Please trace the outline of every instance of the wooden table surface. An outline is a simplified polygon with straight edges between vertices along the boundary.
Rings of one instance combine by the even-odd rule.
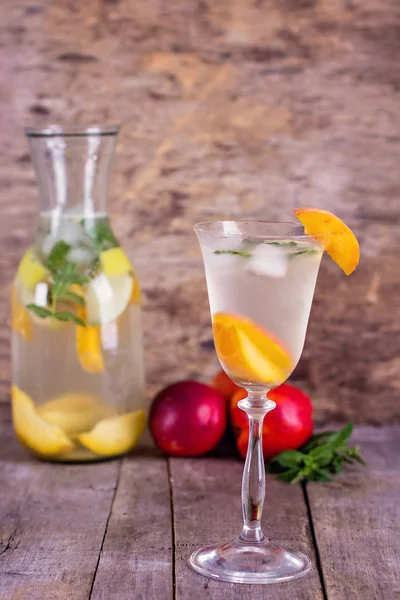
[[[242,463],[234,458],[168,459],[148,451],[118,460],[88,465],[56,465],[32,459],[19,446],[13,435],[8,410],[1,410],[0,485],[0,600],[170,600],[235,599],[302,600],[394,600],[400,597],[399,499],[400,495],[400,425],[358,426],[353,437],[368,462],[368,468],[352,467],[332,483],[288,486],[269,477],[263,518],[265,529],[273,540],[310,554],[314,567],[309,575],[295,582],[266,586],[234,585],[207,580],[188,568],[188,556],[199,545],[232,539],[239,531],[241,523],[240,494]]]

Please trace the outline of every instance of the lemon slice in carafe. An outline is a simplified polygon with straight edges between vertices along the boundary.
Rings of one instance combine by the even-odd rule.
[[[132,295],[133,283],[133,279],[130,273],[107,277],[105,273],[101,273],[92,280],[88,285],[86,289],[86,309],[87,321],[89,325],[104,325],[113,321],[125,310],[128,305]]]
[[[59,426],[64,432],[70,436],[74,436],[89,430],[94,427],[97,422],[110,415],[110,409],[102,402],[100,397],[82,392],[71,392],[59,396],[45,403],[38,407],[37,412],[45,421],[53,425]]]
[[[118,247],[114,247],[100,253],[100,263],[103,271],[93,279],[86,288],[86,302],[87,320],[89,325],[103,325],[111,322],[118,318],[125,310],[132,298],[134,287],[133,271],[129,260],[122,248]]]
[[[61,455],[70,451],[74,448],[74,444],[65,433],[58,425],[47,423],[37,412],[33,400],[18,387],[15,385],[12,386],[12,412],[14,428],[17,436],[24,445],[39,455],[44,457],[48,457]]]
[[[82,434],[78,436],[78,440],[87,448],[100,455],[109,456],[122,454],[128,451],[134,447],[145,429],[146,419],[146,415],[145,410],[142,409],[121,415],[117,415],[104,419],[95,425],[91,431]]]

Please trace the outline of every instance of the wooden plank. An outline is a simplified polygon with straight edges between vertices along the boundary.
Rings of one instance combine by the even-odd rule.
[[[298,600],[322,600],[322,592],[318,574],[315,567],[309,575],[289,583],[269,585],[236,585],[207,579],[193,571],[188,564],[188,559],[192,551],[200,546],[216,542],[224,542],[234,538],[240,531],[242,519],[240,493],[243,462],[232,459],[209,459],[170,459],[172,480],[175,538],[176,599],[181,600],[201,599],[248,600],[288,600],[288,597],[294,597]],[[315,565],[315,560],[306,507],[301,486],[290,487],[269,477],[267,481],[267,492],[263,523],[265,533],[274,541],[286,547],[300,550],[308,554]]]
[[[397,600],[400,596],[400,544],[399,540],[400,522],[399,500],[400,496],[400,425],[379,428],[362,426],[357,428],[354,435],[354,442],[360,445],[362,454],[368,463],[368,469],[357,467],[350,469],[330,484],[313,484],[308,486],[308,495],[327,593],[328,600],[342,600],[347,597],[356,600]]]
[[[46,463],[32,458],[20,447],[13,434],[9,420],[9,409],[2,406],[0,418],[0,594],[0,600],[87,600],[89,595],[117,482],[120,461],[106,462],[88,465],[64,465]]]
[[[169,486],[166,459],[149,455],[126,458],[123,463],[120,480],[105,539],[91,598],[95,600],[151,600],[170,600],[172,596],[172,536]]]

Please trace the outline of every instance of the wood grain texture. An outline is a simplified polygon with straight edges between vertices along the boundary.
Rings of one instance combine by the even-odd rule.
[[[148,600],[152,599],[169,600],[173,597],[173,562],[170,496],[166,459],[149,455],[128,457],[124,459],[116,495],[107,529],[92,593],[91,600]]]
[[[24,124],[119,122],[123,125],[109,193],[113,226],[138,271],[144,291],[147,375],[151,394],[171,381],[191,377],[208,380],[216,369],[203,268],[199,249],[191,228],[194,222],[222,217],[277,219],[292,218],[293,207],[312,204],[336,212],[353,227],[361,242],[362,259],[355,275],[347,279],[331,261],[323,260],[306,346],[295,377],[314,397],[317,419],[339,418],[380,423],[397,419],[400,390],[399,219],[400,107],[397,96],[400,85],[400,16],[398,0],[341,1],[337,0],[229,0],[207,1],[121,0],[87,1],[2,0],[0,7],[2,66],[0,97],[0,188],[0,397],[7,403],[9,372],[7,293],[19,259],[33,237],[38,204],[36,183],[23,134]]]
[[[308,494],[327,593],[328,600],[342,600],[347,597],[356,600],[397,600],[400,596],[400,513],[399,509],[400,487],[400,426],[387,426],[383,428],[361,427],[356,429],[353,440],[360,445],[362,454],[368,463],[368,470],[359,468],[349,469],[331,484],[309,484]]]
[[[28,456],[15,439],[4,406],[1,411],[0,436],[0,600],[88,600],[118,476],[119,461],[88,465],[60,465],[41,462]]]
[[[242,520],[240,494],[242,469],[243,465],[241,461],[229,459],[222,460],[208,459],[170,459],[173,494],[175,541],[176,600],[190,600],[190,598],[213,600],[221,599],[228,600],[286,600],[295,591],[297,600],[322,600],[322,592],[318,574],[315,567],[309,575],[292,583],[263,586],[237,585],[210,580],[194,572],[188,564],[189,555],[197,548],[211,543],[229,541],[240,533]],[[264,510],[263,527],[266,534],[275,542],[289,548],[300,550],[309,555],[315,566],[315,560],[308,522],[307,512],[301,487],[297,486],[289,488],[284,484],[275,481],[270,477],[267,481],[267,494]]]

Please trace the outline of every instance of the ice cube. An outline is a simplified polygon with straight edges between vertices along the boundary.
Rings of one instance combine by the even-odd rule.
[[[66,220],[62,221],[57,235],[58,239],[61,239],[72,246],[73,246],[84,239],[85,233],[81,225],[75,221],[71,219]]]
[[[230,250],[234,251],[236,250],[240,250],[243,243],[243,236],[230,236],[228,237],[224,237],[213,240],[212,247],[214,252],[222,251],[225,252]]]
[[[84,243],[86,234],[79,222],[74,221],[70,219],[60,221],[53,217],[51,225],[51,232],[44,237],[41,248],[42,253],[46,256],[51,252],[56,243],[62,240],[71,246],[75,246],[79,243]]]
[[[48,302],[48,287],[47,283],[43,282],[39,282],[36,286],[35,291],[34,303],[38,306],[42,307],[46,307]]]
[[[241,232],[236,221],[225,221],[222,223],[223,231],[224,235],[230,235],[241,236]]]
[[[74,262],[78,265],[82,267],[87,267],[93,262],[94,258],[94,254],[88,248],[82,247],[72,247],[68,253],[67,258],[70,261]]]
[[[288,259],[286,251],[276,246],[265,244],[260,244],[254,249],[251,257],[246,262],[246,269],[258,274],[276,278],[282,278],[286,275],[288,267]]]
[[[56,242],[58,241],[56,236],[51,235],[53,234],[47,234],[43,239],[43,241],[41,247],[41,251],[44,256],[48,256]]]
[[[204,259],[211,265],[213,269],[217,269],[225,271],[227,270],[240,268],[244,261],[248,260],[247,256],[241,256],[239,252],[246,251],[247,253],[247,247],[243,246],[243,237],[233,237],[229,238],[222,238],[214,241],[213,247],[203,248]]]
[[[101,331],[102,345],[105,350],[115,350],[118,348],[119,342],[118,330],[118,326],[116,322],[111,322],[101,326]]]

